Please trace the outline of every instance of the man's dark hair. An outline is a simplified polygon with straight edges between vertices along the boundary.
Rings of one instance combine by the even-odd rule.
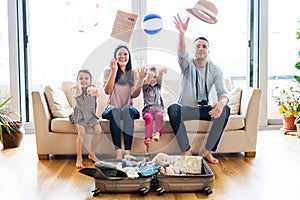
[[[209,46],[209,44],[208,40],[204,37],[201,36],[197,38],[193,41],[196,42],[198,40],[205,40],[208,44]]]

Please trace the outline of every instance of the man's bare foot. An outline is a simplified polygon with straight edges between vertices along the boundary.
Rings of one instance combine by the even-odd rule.
[[[122,150],[121,149],[117,149],[116,152],[116,160],[122,160]]]
[[[192,152],[189,148],[189,150],[181,154],[183,156],[192,156]]]
[[[214,157],[211,152],[206,152],[203,154],[203,158],[205,158],[209,163],[214,164],[218,164],[219,162],[219,160]]]
[[[76,162],[76,168],[78,169],[82,169],[86,167],[83,165],[83,161],[79,159],[77,159]]]
[[[100,161],[96,156],[95,154],[90,154],[89,153],[88,158],[94,162],[99,162]]]

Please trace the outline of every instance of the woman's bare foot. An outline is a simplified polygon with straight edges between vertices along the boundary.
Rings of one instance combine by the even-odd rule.
[[[129,150],[125,150],[124,153],[126,155],[130,155],[131,151]]]
[[[94,162],[99,162],[100,161],[96,156],[95,154],[90,154],[89,153],[88,158]]]
[[[81,159],[77,159],[76,162],[76,168],[78,169],[82,169],[86,167],[83,165],[83,160]]]
[[[189,148],[189,150],[181,154],[183,156],[192,156],[192,152]]]
[[[206,152],[203,154],[203,158],[205,158],[209,163],[214,164],[218,164],[219,162],[219,160],[214,157],[211,152]]]
[[[122,150],[121,149],[117,149],[116,152],[116,160],[122,160]]]

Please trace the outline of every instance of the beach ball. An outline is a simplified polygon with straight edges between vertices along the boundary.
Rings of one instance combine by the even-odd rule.
[[[162,30],[163,26],[162,18],[158,15],[156,14],[149,14],[145,16],[143,20],[143,28],[145,33],[153,35],[158,33]]]

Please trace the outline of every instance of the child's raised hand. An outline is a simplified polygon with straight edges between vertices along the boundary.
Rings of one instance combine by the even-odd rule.
[[[146,67],[142,67],[142,68],[138,70],[139,78],[140,79],[144,79],[146,77],[148,69]]]
[[[167,68],[165,67],[159,70],[160,75],[161,74],[165,73],[166,75],[167,71]]]

